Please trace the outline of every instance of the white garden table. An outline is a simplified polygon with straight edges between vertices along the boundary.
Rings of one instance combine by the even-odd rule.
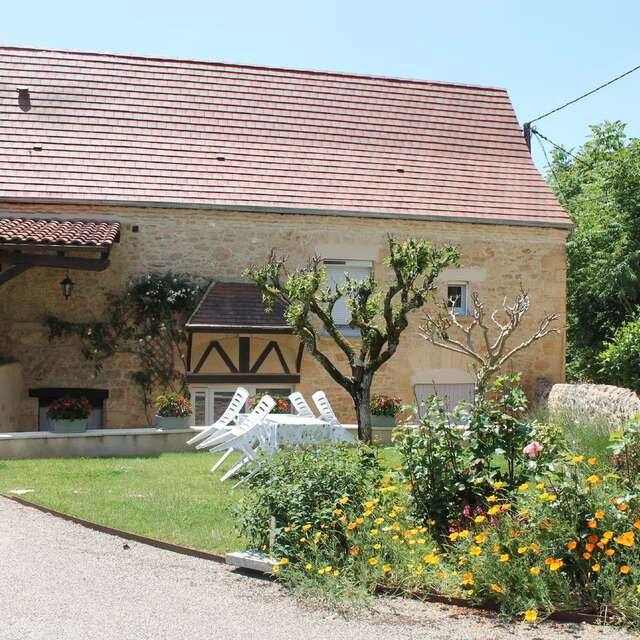
[[[326,443],[334,440],[332,429],[329,423],[319,418],[296,415],[272,413],[264,417],[264,426],[269,432],[270,449],[274,452],[283,445],[298,446]]]

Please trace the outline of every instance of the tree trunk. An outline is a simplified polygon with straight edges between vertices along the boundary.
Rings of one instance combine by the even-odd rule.
[[[372,375],[366,373],[352,396],[356,412],[358,423],[358,436],[361,441],[368,444],[372,444],[371,408],[370,410],[370,391],[372,380]]]

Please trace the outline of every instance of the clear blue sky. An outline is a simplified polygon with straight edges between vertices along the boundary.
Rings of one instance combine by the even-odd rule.
[[[521,124],[639,64],[640,2],[626,1],[565,0],[526,2],[519,0],[396,0],[388,3],[380,0],[173,0],[110,0],[99,2],[72,0],[21,0],[3,3],[0,21],[0,43],[215,60],[476,83],[508,88]],[[640,135],[640,70],[611,87],[537,124],[541,132],[569,149],[582,143],[588,134],[588,125],[608,119],[627,121],[629,134]],[[536,144],[533,155],[541,169],[545,162]]]

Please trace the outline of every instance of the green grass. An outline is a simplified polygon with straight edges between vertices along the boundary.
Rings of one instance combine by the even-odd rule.
[[[244,544],[234,526],[233,509],[244,489],[232,490],[233,481],[222,483],[218,480],[229,465],[225,465],[213,475],[209,470],[218,457],[207,453],[168,453],[156,457],[126,458],[0,460],[0,493],[10,494],[14,489],[34,489],[20,497],[33,502],[90,521],[169,542],[220,553],[243,548]]]
[[[177,544],[219,553],[245,548],[245,544],[235,526],[234,508],[246,488],[232,489],[234,479],[221,483],[219,478],[231,465],[228,460],[215,474],[209,471],[219,455],[195,453],[168,453],[153,457],[127,458],[0,460],[0,493],[11,494],[12,490],[33,489],[19,496],[31,502],[96,523]],[[380,449],[381,463],[392,468],[400,463],[398,452],[392,448]]]

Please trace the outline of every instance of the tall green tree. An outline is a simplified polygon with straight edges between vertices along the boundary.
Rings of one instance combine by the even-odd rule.
[[[399,241],[391,237],[388,242],[389,254],[385,261],[391,272],[390,281],[381,287],[373,277],[363,281],[356,281],[347,276],[346,281],[335,288],[328,286],[322,258],[316,255],[304,267],[288,272],[286,266],[286,258],[280,257],[272,251],[265,265],[250,267],[244,275],[259,286],[269,307],[278,302],[283,305],[286,320],[308,351],[323,367],[333,379],[349,393],[353,400],[358,422],[358,433],[361,440],[371,443],[371,424],[370,393],[374,374],[396,353],[402,332],[408,327],[408,317],[411,312],[423,307],[436,288],[435,280],[443,269],[456,264],[459,256],[455,248],[448,245],[438,248],[422,238]],[[345,296],[350,314],[349,327],[360,331],[357,339],[346,338],[333,318],[332,311],[337,301]],[[343,369],[337,364],[332,350],[328,352],[322,342],[322,336],[327,336],[346,357],[347,366]]]
[[[567,326],[568,362],[567,372],[570,379],[607,382],[607,372],[602,370],[599,355],[605,343],[611,341],[619,328],[634,317],[640,301],[640,139],[626,137],[624,124],[620,122],[606,122],[601,125],[591,127],[592,137],[573,155],[555,151],[550,165],[549,180],[561,202],[570,215],[575,225],[568,243],[568,322]]]

